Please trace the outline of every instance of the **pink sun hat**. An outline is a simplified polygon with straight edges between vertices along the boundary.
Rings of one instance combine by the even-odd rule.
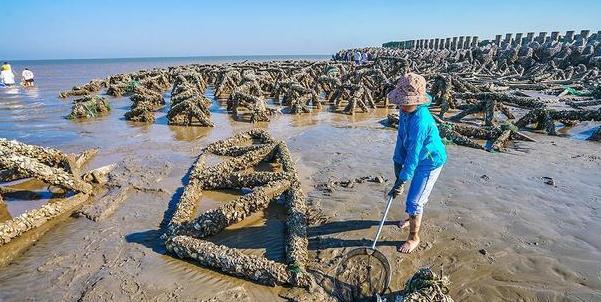
[[[393,104],[404,105],[418,105],[430,102],[426,92],[426,81],[424,77],[415,73],[408,73],[399,79],[394,89],[388,93],[387,97]]]

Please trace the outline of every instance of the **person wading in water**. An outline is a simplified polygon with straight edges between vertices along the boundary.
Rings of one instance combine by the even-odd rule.
[[[406,217],[398,223],[402,229],[409,227],[409,237],[397,250],[403,253],[410,253],[417,248],[420,242],[419,232],[421,224],[424,206],[427,202],[434,185],[447,159],[446,151],[435,122],[428,108],[431,98],[426,92],[426,80],[420,75],[413,73],[408,73],[399,79],[395,88],[387,95],[391,102],[400,105],[398,134],[393,158],[396,180],[394,185],[388,194],[394,198],[402,193],[406,182],[411,181],[405,205]]]

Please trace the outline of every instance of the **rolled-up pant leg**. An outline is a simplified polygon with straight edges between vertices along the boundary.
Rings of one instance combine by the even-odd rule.
[[[434,185],[435,184],[442,169],[442,166],[433,170],[429,169],[421,169],[418,167],[415,172],[407,195],[406,206],[406,213],[412,216],[422,214],[424,206],[428,201],[430,195]]]

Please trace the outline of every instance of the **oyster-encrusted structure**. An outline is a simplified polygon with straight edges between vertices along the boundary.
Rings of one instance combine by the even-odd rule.
[[[360,49],[382,70],[387,71],[384,63],[393,60],[405,61],[406,70],[423,75],[428,82],[429,92],[432,97],[431,111],[438,116],[438,123],[441,136],[457,144],[487,150],[506,150],[512,140],[533,140],[517,130],[531,130],[530,126],[554,136],[559,125],[570,127],[582,121],[599,121],[601,75],[599,71],[601,37],[597,34],[588,36],[588,31],[584,31],[576,40],[568,32],[562,41],[558,33],[544,39],[533,39],[529,36],[514,42],[508,34],[508,41],[500,41],[463,44],[454,38],[452,45],[423,44],[429,40],[408,41],[389,47]],[[346,60],[354,50],[343,50],[335,55],[335,60]],[[389,114],[389,124],[394,125],[398,116]]]
[[[146,84],[146,86],[150,86],[152,88],[147,88],[141,83],[133,87],[133,95],[129,98],[132,102],[130,111],[126,112],[124,116],[128,120],[139,122],[152,123],[155,119],[154,112],[160,109],[165,103],[162,93],[166,88],[157,84],[151,84],[153,85]],[[163,77],[156,77],[159,79],[163,79]],[[150,81],[146,83],[156,83],[151,81]]]
[[[263,97],[264,93],[262,90],[258,77],[253,73],[249,73],[243,74],[242,81],[238,87],[236,87],[230,95],[227,104],[227,110],[233,114],[234,119],[239,120],[242,114],[248,112],[249,117],[249,121],[253,123],[261,121],[265,122],[269,121],[269,116],[274,112],[267,107],[265,99]]]
[[[69,119],[85,119],[97,117],[102,114],[109,112],[111,109],[110,105],[105,97],[91,95],[87,95],[82,98],[74,100],[71,112],[66,118]]]
[[[571,122],[588,121],[601,121],[601,107],[597,110],[565,110],[543,109],[538,109],[530,111],[515,123],[519,127],[525,127],[532,124],[535,124],[535,129],[539,129],[543,130],[550,135],[557,135],[555,122],[560,122],[566,124],[571,124]]]
[[[78,193],[72,197],[47,203],[40,208],[30,210],[18,216],[6,219],[0,223],[0,247],[26,232],[42,225],[48,221],[64,213],[69,212],[83,204],[87,199],[92,190],[92,185],[80,177],[79,171],[84,163],[96,154],[95,150],[87,151],[78,156],[71,154],[66,154],[56,149],[40,147],[0,138],[0,169],[3,181],[33,177],[49,185],[58,187]]]
[[[30,230],[37,228],[54,218],[65,213],[70,212],[84,204],[88,199],[89,195],[84,193],[79,193],[71,197],[63,199],[50,203],[44,204],[42,207],[30,210],[20,215],[0,223],[0,246],[4,245]]]
[[[63,91],[59,92],[59,98],[66,98],[72,96],[82,96],[91,95],[97,93],[101,89],[107,87],[107,82],[103,79],[92,79],[89,83],[82,85],[78,86],[74,86],[71,90]]]
[[[203,95],[206,88],[206,82],[200,73],[190,72],[178,74],[171,92],[171,107],[167,115],[167,118],[170,125],[191,126],[213,127],[214,125],[211,120],[209,108],[212,102]]]
[[[434,273],[430,268],[420,268],[406,283],[404,288],[400,296],[394,301],[409,302],[427,302],[431,301],[440,302],[452,302],[454,301],[450,295],[448,287],[450,283],[448,277]]]
[[[178,203],[174,214],[163,237],[166,241],[167,249],[179,257],[193,260],[204,266],[219,270],[228,274],[248,279],[258,283],[269,285],[287,285],[308,287],[313,279],[304,271],[308,256],[306,226],[306,204],[295,167],[285,143],[273,139],[265,130],[254,129],[211,144],[204,148],[191,169],[189,180]],[[258,256],[246,255],[236,249],[214,244],[202,239],[218,233],[230,225],[241,221],[253,213],[267,208],[272,200],[283,197],[288,214],[286,224],[286,263],[278,263]],[[252,192],[242,196],[219,207],[201,214],[194,219],[193,214],[204,190],[224,188],[252,188]],[[209,167],[205,166],[206,157],[212,154],[229,157],[219,164]],[[270,162],[279,167],[271,171],[257,171],[253,168],[262,162]]]
[[[518,128],[510,123],[501,124],[500,126],[494,125],[481,127],[442,120],[441,118],[434,116],[436,122],[439,130],[440,136],[448,141],[458,145],[489,151],[503,151],[507,149],[508,144],[511,140],[534,141],[533,139],[518,131]],[[396,113],[387,115],[387,124],[392,127],[398,127],[399,117]],[[488,147],[483,143],[478,142],[477,140],[493,142]]]
[[[126,114],[127,119],[149,122],[154,121],[155,111],[164,103],[159,100],[171,87],[171,101],[167,118],[169,125],[212,127],[211,112],[226,102],[228,111],[236,121],[255,122],[266,122],[273,118],[273,113],[305,114],[326,108],[330,111],[352,115],[361,112],[369,112],[376,108],[392,108],[387,96],[403,74],[413,72],[424,75],[432,99],[431,110],[447,125],[441,131],[449,140],[468,146],[483,146],[473,139],[492,141],[484,150],[505,149],[513,139],[526,137],[517,131],[533,123],[541,125],[539,112],[571,112],[560,115],[556,113],[545,114],[559,123],[547,122],[545,128],[549,134],[554,134],[553,125],[573,126],[597,106],[601,106],[601,38],[598,33],[589,35],[590,31],[583,31],[580,36],[567,35],[563,38],[557,33],[545,38],[519,35],[521,41],[513,40],[479,41],[470,36],[460,40],[419,40],[394,44],[389,47],[357,49],[367,54],[368,61],[355,64],[348,59],[355,50],[341,50],[329,61],[291,61],[245,62],[214,64],[193,64],[119,74],[96,80],[72,90],[73,95],[96,93],[105,87],[107,94],[116,96],[129,95],[133,103],[131,111]],[[486,135],[471,136],[455,129],[466,130],[463,126],[481,128]],[[511,129],[511,135],[500,135]]]
[[[72,154],[67,155],[55,149],[28,145],[16,141],[12,141],[0,138],[0,180],[7,181],[11,181],[24,178],[33,177],[48,184],[77,192],[89,193],[93,189],[91,185],[80,178],[78,161],[76,156]]]

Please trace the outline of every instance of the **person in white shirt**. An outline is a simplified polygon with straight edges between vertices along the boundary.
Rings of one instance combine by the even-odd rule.
[[[27,68],[25,68],[22,72],[22,76],[23,86],[26,87],[30,87],[34,85],[33,83],[34,81],[34,75],[32,71],[31,71]]]
[[[355,60],[355,65],[360,65],[361,57],[361,53],[357,50],[355,50],[353,54],[354,62]]]

